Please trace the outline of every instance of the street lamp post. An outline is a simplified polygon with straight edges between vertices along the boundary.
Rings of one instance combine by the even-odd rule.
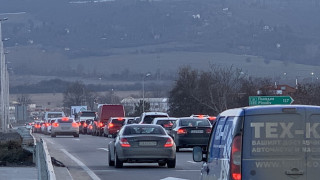
[[[148,73],[143,76],[142,89],[143,103],[142,107],[143,105],[143,113],[145,110],[145,87],[144,86],[145,78],[149,77],[149,76],[152,74]]]
[[[2,33],[2,29],[1,25],[3,21],[8,20],[8,18],[1,18],[0,21],[0,64],[1,68],[0,72],[1,78],[1,93],[0,97],[1,109],[1,128],[2,132],[6,132],[7,130],[5,116],[6,118],[5,111],[5,101],[6,99],[4,95],[5,91],[5,84],[6,86],[5,79],[6,74],[5,63],[5,57],[3,47]]]

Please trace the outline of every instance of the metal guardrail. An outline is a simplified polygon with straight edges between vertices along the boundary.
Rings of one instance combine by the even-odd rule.
[[[23,127],[19,127],[17,130],[18,134],[19,133],[22,138],[22,147],[26,150],[33,153],[33,162],[36,163],[38,171],[38,179],[41,180],[56,180],[56,178],[53,167],[50,154],[49,154],[46,143],[42,138],[38,141],[36,141],[35,137],[32,135],[31,130],[27,129]]]
[[[46,143],[43,139],[40,139],[40,141],[37,141],[36,148],[36,152],[38,172],[38,179],[41,180],[56,180],[56,178],[52,164],[51,157],[48,151]]]

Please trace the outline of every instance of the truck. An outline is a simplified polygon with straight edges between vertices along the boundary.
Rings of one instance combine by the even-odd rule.
[[[104,104],[100,106],[99,107],[97,117],[94,121],[92,135],[100,136],[103,134],[104,128],[106,124],[110,117],[124,117],[125,115],[125,113],[124,106],[119,104]]]

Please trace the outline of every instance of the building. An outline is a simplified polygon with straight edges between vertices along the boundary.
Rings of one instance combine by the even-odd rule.
[[[163,112],[167,112],[169,108],[168,99],[169,98],[144,98],[145,102],[150,103],[150,111]],[[144,100],[141,98],[135,98],[129,97],[122,100],[121,99],[121,104],[124,105],[125,108],[127,112],[125,113],[130,114],[132,114],[135,110],[135,105],[138,105],[140,101]]]

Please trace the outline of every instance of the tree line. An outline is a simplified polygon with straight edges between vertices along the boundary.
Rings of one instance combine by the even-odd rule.
[[[257,91],[262,96],[276,96],[273,90],[274,83],[271,78],[260,78],[249,76],[240,69],[233,66],[225,66],[211,65],[209,71],[203,71],[186,66],[179,69],[176,79],[171,89],[167,92],[160,93],[164,97],[169,97],[169,114],[176,117],[189,116],[192,114],[200,114],[217,115],[224,110],[234,108],[248,106],[249,96],[257,96]],[[70,106],[85,105],[92,110],[96,110],[97,104],[119,104],[121,100],[119,96],[115,95],[113,91],[109,91],[104,94],[100,94],[92,91],[84,84],[80,81],[69,83],[64,92],[63,105],[66,112],[70,112]],[[294,99],[294,104],[320,105],[320,84],[316,82],[308,82],[297,84],[295,92],[289,95]],[[28,104],[32,103],[31,98],[25,94],[21,94],[17,100],[20,104]],[[135,112],[132,114],[127,114],[127,116],[139,116],[142,112],[142,100],[135,105]],[[145,101],[145,110],[148,111],[151,105]],[[159,93],[155,90],[150,96],[154,97]]]

